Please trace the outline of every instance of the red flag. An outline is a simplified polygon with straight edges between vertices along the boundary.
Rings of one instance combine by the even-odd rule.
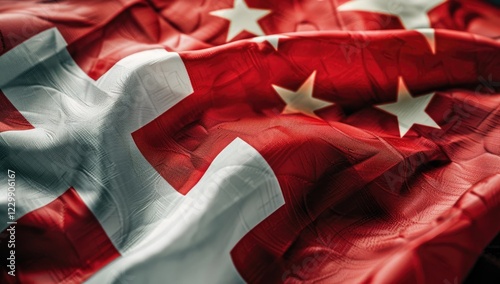
[[[375,0],[327,1],[134,1],[3,2],[0,9],[2,51],[0,57],[0,138],[2,206],[2,281],[8,283],[118,283],[122,282],[183,283],[281,282],[370,283],[452,283],[485,279],[478,271],[488,271],[488,281],[499,277],[494,238],[499,234],[500,194],[500,76],[499,9],[483,1],[379,1]]]

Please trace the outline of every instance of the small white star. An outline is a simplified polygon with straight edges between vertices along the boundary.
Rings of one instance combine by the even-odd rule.
[[[378,0],[353,0],[338,6],[337,11],[364,11],[397,16],[405,28],[406,29],[417,29],[426,39],[430,46],[434,54],[435,51],[434,34],[434,30],[430,30],[431,25],[428,13],[431,10],[447,1],[448,0],[400,0],[396,1]]]
[[[433,29],[427,28],[425,29],[417,29],[418,32],[422,34],[425,38],[428,44],[431,49],[431,50],[434,55],[436,51],[435,36],[435,30]]]
[[[287,38],[287,36],[281,35],[269,35],[267,36],[262,36],[256,37],[251,39],[251,41],[258,42],[262,42],[266,41],[271,45],[272,45],[277,52],[278,48],[279,40],[281,38]]]
[[[374,106],[386,112],[396,116],[398,120],[400,137],[404,136],[414,124],[419,124],[440,129],[440,126],[424,111],[435,94],[433,93],[428,94],[417,97],[413,97],[409,92],[402,78],[400,76],[399,80],[397,101],[398,102]]]
[[[314,71],[300,87],[297,91],[293,91],[274,85],[272,85],[275,90],[287,105],[282,112],[283,114],[300,113],[307,115],[312,117],[319,118],[313,111],[329,106],[334,104],[333,103],[312,97],[316,71]]]
[[[258,36],[265,35],[262,29],[257,21],[271,12],[271,10],[249,8],[244,0],[234,0],[233,9],[223,9],[215,11],[210,12],[210,14],[219,17],[223,18],[230,21],[228,33],[226,41],[228,42],[238,35],[240,33],[245,30]]]

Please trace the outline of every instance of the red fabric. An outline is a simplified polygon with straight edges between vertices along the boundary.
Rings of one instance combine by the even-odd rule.
[[[15,226],[15,257],[16,277],[7,275],[8,258],[10,249],[6,245],[10,235],[8,228],[2,232],[0,242],[1,265],[0,282],[5,283],[81,283],[119,255],[99,223],[83,202],[74,189],[70,188],[54,201],[43,207],[31,212],[20,218]]]

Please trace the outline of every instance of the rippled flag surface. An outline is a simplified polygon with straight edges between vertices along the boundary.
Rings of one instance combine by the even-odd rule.
[[[252,0],[196,1],[4,1],[0,3],[0,148],[1,227],[0,244],[2,283],[313,283],[455,283],[499,280],[500,184],[500,11],[495,1],[435,0],[262,1]],[[15,186],[9,186],[9,170],[15,172]]]

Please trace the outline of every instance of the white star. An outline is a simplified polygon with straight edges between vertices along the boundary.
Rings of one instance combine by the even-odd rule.
[[[428,12],[438,6],[447,1],[448,0],[399,0],[395,1],[379,0],[352,0],[341,5],[336,9],[339,11],[363,11],[379,13],[397,16],[406,29],[428,29],[432,27],[428,16]],[[423,34],[433,51],[435,50],[434,41],[434,33],[431,34],[427,32],[418,31]]]
[[[281,35],[269,35],[267,36],[262,36],[256,37],[251,39],[251,41],[258,42],[262,42],[266,41],[271,45],[272,45],[277,52],[278,48],[279,40],[281,38],[287,38],[287,36]]]
[[[425,38],[427,42],[430,47],[433,54],[435,54],[436,49],[435,40],[435,30],[433,29],[427,28],[425,29],[417,29],[417,31],[421,33]]]
[[[210,14],[219,17],[223,18],[230,21],[229,29],[226,41],[230,41],[231,40],[240,33],[245,30],[256,35],[265,35],[262,29],[257,21],[271,12],[271,10],[249,8],[244,0],[234,0],[233,9],[223,9],[215,11],[210,12]]]
[[[433,93],[428,94],[417,97],[413,97],[409,92],[402,78],[400,76],[399,80],[397,101],[398,102],[374,106],[397,117],[399,126],[400,137],[404,136],[414,124],[419,124],[440,129],[440,126],[424,111],[435,94]]]
[[[312,96],[316,71],[314,71],[300,87],[297,91],[291,91],[287,89],[274,85],[272,85],[275,90],[282,99],[286,102],[286,106],[282,112],[283,114],[298,113],[302,113],[311,117],[320,118],[313,111],[329,106],[334,104],[320,99],[317,99]]]

